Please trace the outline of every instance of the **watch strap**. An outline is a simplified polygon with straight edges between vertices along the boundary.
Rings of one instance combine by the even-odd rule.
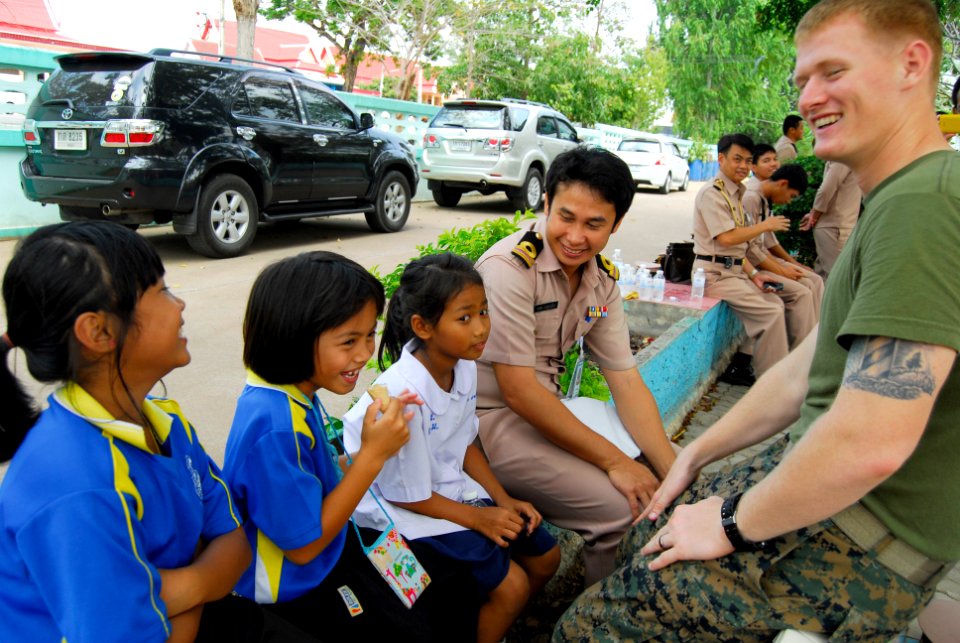
[[[736,513],[739,503],[743,496],[743,493],[739,493],[724,500],[721,509],[721,524],[724,530],[725,535],[733,547],[738,551],[754,551],[762,548],[766,545],[766,541],[755,542],[745,539],[742,535],[736,522]]]

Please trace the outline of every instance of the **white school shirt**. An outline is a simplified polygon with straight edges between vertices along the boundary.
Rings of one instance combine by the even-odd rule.
[[[412,355],[413,341],[403,347],[401,358],[376,379],[376,383],[387,387],[391,396],[399,395],[405,388],[417,393],[424,401],[423,406],[409,405],[407,409],[415,414],[409,422],[410,440],[384,466],[371,488],[386,508],[401,534],[410,539],[439,535],[465,530],[463,526],[447,520],[433,518],[397,507],[384,501],[416,502],[426,500],[435,492],[457,502],[462,502],[464,492],[475,491],[479,498],[489,498],[489,494],[462,469],[466,449],[478,436],[478,421],[476,415],[476,363],[462,359],[455,364],[452,390],[447,392],[440,388],[425,367]],[[345,447],[351,454],[359,450],[362,424],[366,408],[373,402],[369,394],[365,393],[343,418]],[[352,515],[359,526],[384,530],[388,524],[387,519],[368,491]]]

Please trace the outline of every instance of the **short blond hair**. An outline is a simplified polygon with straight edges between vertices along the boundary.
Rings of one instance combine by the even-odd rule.
[[[929,45],[933,53],[933,57],[931,73],[934,86],[939,82],[940,68],[943,51],[943,34],[936,8],[930,0],[822,0],[808,11],[797,26],[795,33],[795,42],[797,43],[842,15],[852,15],[860,18],[868,29],[878,35],[884,36],[895,35],[921,39]]]

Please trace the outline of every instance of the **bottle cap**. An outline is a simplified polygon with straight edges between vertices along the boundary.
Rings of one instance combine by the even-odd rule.
[[[478,492],[474,490],[469,491],[462,492],[462,498],[463,502],[472,502],[478,500]]]

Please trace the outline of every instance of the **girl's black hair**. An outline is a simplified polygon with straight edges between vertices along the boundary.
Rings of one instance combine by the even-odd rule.
[[[141,295],[162,278],[164,271],[160,258],[146,240],[124,226],[102,221],[84,221],[56,224],[40,228],[19,243],[4,275],[2,288],[7,317],[7,341],[0,342],[0,462],[10,459],[38,417],[37,408],[9,368],[6,358],[11,346],[22,349],[31,375],[38,381],[48,383],[76,379],[77,372],[83,366],[73,332],[74,321],[83,313],[100,311],[112,314],[119,320],[119,335],[114,356],[116,372],[123,383],[120,360],[127,331],[133,322],[134,310]]]
[[[411,326],[411,316],[418,315],[431,325],[437,324],[448,302],[470,284],[483,286],[482,278],[469,259],[452,253],[430,255],[414,260],[406,266],[400,280],[400,285],[390,300],[378,355],[378,362],[381,370],[386,368],[385,353],[393,363],[399,359],[404,345],[415,336]]]
[[[293,384],[305,381],[314,375],[315,342],[321,333],[341,325],[358,313],[371,301],[375,304],[378,316],[383,312],[385,300],[382,284],[364,268],[352,260],[332,252],[314,251],[287,258],[269,266],[260,273],[253,286],[247,306],[243,330],[244,342],[243,363],[262,378],[274,384]]]

